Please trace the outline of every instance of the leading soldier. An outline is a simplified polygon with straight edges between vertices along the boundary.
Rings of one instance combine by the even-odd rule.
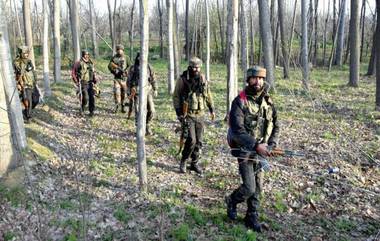
[[[180,78],[178,79],[173,96],[173,104],[176,112],[177,118],[182,122],[183,132],[187,133],[180,163],[180,173],[186,173],[186,163],[191,157],[191,162],[190,169],[201,175],[203,170],[199,167],[198,162],[201,150],[204,128],[204,117],[206,106],[211,114],[211,119],[214,120],[215,116],[214,111],[214,107],[208,81],[201,72],[202,61],[196,57],[190,58],[188,69],[184,71]]]
[[[31,118],[32,100],[33,89],[35,88],[37,79],[33,64],[29,57],[29,53],[30,49],[26,46],[20,46],[18,49],[18,55],[14,61],[13,66],[14,64],[14,68],[16,79],[16,83],[20,98],[22,103],[24,107],[23,114],[25,121],[28,123]]]
[[[270,149],[276,146],[279,132],[279,127],[276,110],[272,100],[264,88],[264,80],[266,76],[266,69],[254,65],[254,67],[247,70],[247,85],[243,91],[233,100],[229,117],[228,142],[232,149],[232,154],[238,158],[239,168],[239,172],[243,182],[231,195],[226,197],[227,211],[228,217],[233,220],[237,220],[237,204],[246,201],[248,206],[245,218],[245,225],[254,231],[261,232],[261,225],[258,221],[258,216],[259,200],[262,187],[262,174],[261,170],[269,167],[267,162],[264,158],[271,155]]]
[[[126,78],[128,75],[128,69],[132,64],[129,56],[124,53],[124,45],[116,45],[116,54],[112,58],[109,63],[108,68],[114,76],[114,90],[115,112],[121,107],[121,112],[125,114],[125,98],[127,90],[127,83]]]

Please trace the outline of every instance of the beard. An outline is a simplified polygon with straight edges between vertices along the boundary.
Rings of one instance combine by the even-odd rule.
[[[260,93],[262,92],[263,88],[263,86],[257,85],[250,85],[246,86],[246,94],[248,95],[255,96]]]

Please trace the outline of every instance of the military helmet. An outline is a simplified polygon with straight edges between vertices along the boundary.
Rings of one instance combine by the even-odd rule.
[[[202,60],[197,57],[192,57],[189,62],[189,66],[194,68],[195,67],[202,67]]]
[[[266,69],[262,67],[258,66],[253,66],[253,67],[248,69],[246,74],[247,78],[247,82],[248,81],[250,77],[259,77],[266,78]]]
[[[84,57],[86,54],[89,55],[89,51],[85,49],[86,50],[82,50],[81,52],[81,56]]]
[[[30,50],[28,46],[19,46],[18,49],[18,53],[21,54],[29,53]]]
[[[118,44],[117,46],[116,44],[116,50],[121,50],[119,49],[124,50],[124,46],[122,44]]]

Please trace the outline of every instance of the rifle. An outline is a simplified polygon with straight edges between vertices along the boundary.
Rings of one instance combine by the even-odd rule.
[[[276,148],[268,148],[271,157],[272,156],[277,157],[277,156],[292,157],[294,156],[301,157],[305,156],[305,154],[301,152],[275,147]],[[260,155],[255,151],[251,151],[244,148],[231,148],[231,152],[233,156],[238,157],[238,158],[241,157],[237,152],[242,152],[251,155]]]
[[[134,87],[131,88],[131,93],[128,97],[129,100],[134,100],[134,98],[136,94],[136,88]]]
[[[181,122],[181,132],[179,144],[179,150],[176,156],[177,156],[182,152],[184,145],[186,138],[187,140],[188,134],[188,124],[186,120],[186,118],[188,111],[188,105],[189,105],[187,101],[184,101],[183,103],[182,110],[183,114],[183,118]]]
[[[125,71],[118,65],[111,61],[110,63],[111,67],[111,69],[114,69],[112,70],[116,69],[122,73],[121,75],[125,77],[127,76],[127,72]]]

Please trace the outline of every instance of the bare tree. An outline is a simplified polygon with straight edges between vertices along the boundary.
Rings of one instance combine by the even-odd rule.
[[[288,60],[287,45],[285,29],[284,20],[284,4],[282,0],[278,0],[278,11],[280,30],[281,39],[282,57],[283,61],[284,79],[289,78],[289,65]]]
[[[159,16],[159,28],[160,44],[160,58],[163,58],[163,14],[161,6],[161,0],[157,0],[157,5]]]
[[[295,0],[294,7],[293,15],[292,19],[292,23],[290,33],[288,53],[288,63],[290,62],[292,47],[294,31],[294,29],[296,18],[297,1],[298,0]]]
[[[145,142],[146,120],[147,98],[147,90],[148,72],[147,74],[148,66],[149,40],[149,19],[148,0],[140,0],[140,30],[141,34],[140,41],[140,75],[139,84],[140,88],[139,95],[139,111],[138,115],[137,136],[137,145],[138,167],[139,176],[140,184],[140,188],[143,192],[147,190],[147,168],[146,159]]]
[[[134,11],[136,7],[135,8],[136,2],[136,0],[133,0],[133,2],[131,12],[130,29],[129,37],[130,43],[130,58],[133,58],[133,46],[134,30]]]
[[[93,56],[95,59],[99,55],[98,50],[97,40],[96,35],[97,29],[96,31],[95,14],[95,10],[93,2],[93,0],[89,0],[89,8],[90,18],[91,32],[92,46],[93,52]]]
[[[314,48],[313,61],[312,61],[314,65],[317,65],[318,49],[318,10],[319,0],[315,0],[315,4],[314,11],[315,11],[314,16],[314,30],[315,28],[314,35]]]
[[[54,8],[53,12],[54,18],[54,24],[53,22],[54,28],[54,81],[57,82],[62,82],[61,75],[61,52],[60,31],[60,15],[61,1],[59,0],[54,0]]]
[[[32,29],[31,22],[31,15],[30,4],[30,0],[23,0],[23,13],[24,25],[25,43],[30,49],[30,51],[29,56],[32,61],[32,62],[35,67],[35,61],[33,43]]]
[[[350,30],[350,77],[348,85],[353,87],[357,87],[358,85],[360,68],[360,64],[359,41],[359,5],[358,0],[351,0],[351,9]]]
[[[112,49],[114,55],[115,53],[115,44],[116,46],[115,38],[114,23],[113,12],[112,12],[110,0],[107,0],[108,14],[109,21],[110,33],[111,40],[112,44]]]
[[[174,27],[175,28],[173,37],[174,39],[173,43],[174,45],[174,55],[175,75],[175,79],[179,78],[179,77],[181,73],[181,54],[182,46],[180,46],[181,43],[179,35],[179,28],[178,9],[178,0],[175,1],[174,14],[175,18],[173,19],[175,20]]]
[[[254,65],[255,61],[254,57],[255,55],[255,32],[253,22],[253,11],[252,0],[249,0],[249,4],[250,22],[249,27],[250,25],[250,65]]]
[[[326,16],[324,28],[323,35],[323,52],[322,65],[325,66],[326,58],[327,42],[327,30],[329,18],[330,10],[330,4],[328,1],[327,5],[328,4],[327,14]]]
[[[264,55],[264,63],[265,67],[267,70],[267,76],[266,80],[270,87],[274,88],[274,66],[273,45],[270,20],[269,18],[270,14],[269,13],[269,9],[267,1],[263,0],[258,0],[260,25],[260,34],[261,36]]]
[[[308,42],[307,17],[307,0],[301,0],[301,13],[302,29],[302,33],[301,54],[302,70],[303,78],[303,85],[306,90],[310,89],[309,88],[309,74],[308,53]]]
[[[227,114],[230,112],[231,104],[237,93],[236,87],[237,79],[237,60],[238,48],[237,44],[238,40],[238,14],[239,0],[229,0],[228,9],[228,39],[227,46],[228,50],[227,55],[228,53],[227,64],[227,80],[228,78],[227,87]]]
[[[338,34],[336,50],[335,59],[335,63],[336,65],[341,66],[343,61],[342,62],[343,58],[344,38],[345,34],[344,28],[345,26],[345,18],[346,4],[346,0],[342,0],[341,7],[341,12],[339,20],[338,29]]]
[[[48,5],[47,0],[42,0],[43,10],[43,69],[44,89],[44,95],[47,96],[51,96],[51,92],[49,74],[49,55],[48,36],[49,38],[48,27],[49,23],[48,16]]]
[[[209,82],[210,78],[210,25],[209,8],[209,1],[207,0],[204,1],[205,6],[206,18],[206,78]]]
[[[375,62],[377,58],[376,57],[376,47],[375,43],[376,39],[376,30],[373,34],[372,40],[372,44],[370,60],[369,62],[367,71],[366,75],[368,76],[372,76],[374,74],[375,70]]]
[[[72,38],[73,48],[73,53],[74,61],[78,61],[80,58],[80,48],[79,35],[80,31],[79,26],[79,20],[78,9],[79,5],[78,4],[78,0],[70,0],[70,17]]]
[[[190,48],[189,29],[189,9],[190,5],[189,0],[186,0],[186,4],[185,21],[185,31],[186,49],[186,60],[189,61],[190,57]]]
[[[379,111],[380,111],[380,60],[379,56],[380,50],[380,0],[376,0],[376,4],[377,20],[376,34],[375,35],[376,37],[374,42],[374,46],[376,46],[376,53],[378,53],[377,57],[376,58],[376,110]]]
[[[173,35],[173,1],[171,0],[167,0],[166,3],[167,7],[168,25],[168,54],[169,58],[168,73],[168,90],[169,94],[173,94],[175,85],[174,70],[174,56]]]
[[[361,36],[360,53],[360,62],[362,62],[364,49],[365,34],[365,30],[366,8],[366,1],[364,0],[362,1],[361,18],[360,17],[361,21],[360,23],[361,29]]]
[[[223,10],[222,11],[220,5],[219,0],[216,1],[217,5],[217,12],[219,25],[219,29],[221,42],[221,55],[224,56],[225,56],[225,50],[224,52],[225,46],[224,39],[225,33],[223,25],[224,19],[222,21],[222,13],[221,13]]]

